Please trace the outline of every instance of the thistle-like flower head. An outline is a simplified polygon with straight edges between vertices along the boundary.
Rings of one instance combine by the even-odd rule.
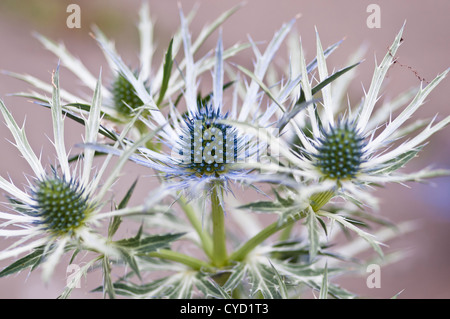
[[[251,82],[243,85],[238,77],[232,84],[234,99],[230,102],[224,99],[224,91],[229,85],[224,84],[224,62],[233,48],[224,51],[221,34],[218,40],[213,60],[212,85],[212,92],[202,99],[198,89],[198,77],[202,69],[201,64],[209,55],[195,62],[194,55],[195,51],[188,28],[188,21],[180,10],[181,24],[181,36],[183,43],[185,64],[183,98],[186,108],[185,112],[180,112],[179,100],[169,103],[167,116],[160,113],[152,96],[145,92],[141,83],[134,81],[131,70],[122,62],[116,59],[117,67],[127,78],[146,105],[153,106],[148,115],[140,120],[148,126],[149,131],[157,132],[158,141],[164,147],[160,150],[143,147],[138,147],[138,153],[129,158],[135,162],[158,171],[165,181],[170,181],[169,187],[188,192],[192,196],[202,196],[203,191],[209,192],[215,184],[230,191],[229,182],[250,183],[263,177],[249,175],[250,170],[241,165],[250,162],[261,162],[261,156],[266,154],[267,144],[257,140],[254,133],[243,132],[235,127],[234,122],[255,122],[263,126],[270,126],[271,117],[279,106],[272,104],[264,109],[260,106],[262,98],[259,83],[266,73],[270,63],[285,37],[289,32],[295,20],[284,25],[274,36],[263,53],[258,50],[255,43],[251,43],[255,51],[256,60],[254,72],[246,71],[247,75],[251,73]],[[120,155],[123,151],[103,145],[89,146],[98,151]],[[272,175],[273,180],[281,176]],[[138,143],[130,141],[130,145]]]
[[[344,107],[345,90],[348,86],[351,76],[342,76],[348,72],[352,73],[357,63],[329,75],[326,63],[326,54],[317,35],[317,53],[318,83],[313,88],[313,81],[309,78],[302,47],[299,46],[300,65],[299,70],[301,94],[296,105],[304,105],[304,112],[297,113],[295,109],[282,115],[279,121],[283,125],[288,117],[287,131],[294,132],[299,147],[291,147],[287,144],[279,143],[282,152],[289,161],[291,169],[287,169],[285,164],[277,169],[290,172],[296,180],[315,186],[308,188],[316,193],[332,191],[349,197],[356,198],[369,205],[376,206],[375,198],[366,192],[370,185],[392,182],[416,181],[448,172],[439,170],[433,171],[425,170],[408,174],[399,173],[398,169],[402,167],[416,155],[430,136],[441,129],[450,122],[449,116],[434,125],[435,118],[426,125],[422,119],[408,126],[404,125],[420,107],[431,92],[447,75],[448,69],[439,75],[425,87],[421,86],[417,92],[409,91],[392,101],[387,102],[374,112],[384,78],[389,68],[394,62],[394,57],[402,41],[403,27],[396,37],[388,52],[380,64],[376,66],[370,87],[358,108]],[[409,103],[395,118],[391,119],[391,114],[401,108],[410,99]],[[410,133],[425,126],[426,128],[413,137],[409,137]],[[319,91],[319,87],[323,101],[318,102],[313,96]]]
[[[242,143],[238,142],[237,132],[230,125],[224,124],[220,121],[227,118],[228,114],[222,115],[219,109],[216,111],[206,105],[200,108],[196,114],[191,118],[186,119],[185,135],[180,135],[180,145],[181,149],[178,153],[183,156],[180,165],[190,172],[194,173],[197,177],[210,176],[219,177],[230,170],[230,166],[237,161],[238,145]]]
[[[360,169],[361,165],[364,161],[363,151],[364,143],[364,138],[358,133],[353,125],[347,122],[341,122],[335,127],[330,127],[329,131],[324,131],[316,147],[317,153],[313,155],[317,160],[313,163],[327,179],[338,180],[345,180],[355,178]]]
[[[37,223],[42,225],[51,233],[55,235],[62,235],[74,233],[78,229],[85,226],[85,223],[93,209],[93,205],[78,182],[74,180],[67,181],[65,178],[59,178],[56,173],[53,176],[37,181],[34,186],[32,192],[32,197],[36,204],[32,206],[31,215],[39,218]]]
[[[101,111],[107,116],[107,120],[126,124],[135,113],[135,110],[141,107],[153,110],[166,106],[169,102],[169,98],[183,89],[185,82],[179,71],[184,72],[188,61],[184,58],[177,60],[178,70],[174,66],[174,61],[180,54],[182,35],[180,29],[175,33],[164,57],[158,65],[154,66],[155,58],[156,44],[154,40],[154,22],[150,14],[149,4],[144,1],[139,12],[138,26],[139,47],[138,52],[139,62],[132,72],[126,67],[118,66],[124,62],[115,47],[114,41],[108,38],[98,27],[94,27],[92,33],[97,41],[108,64],[111,77],[108,85],[102,85],[102,102]],[[44,47],[56,55],[61,60],[61,65],[73,73],[81,82],[87,88],[94,92],[96,85],[96,78],[84,63],[70,52],[62,43],[58,43],[40,34],[35,34],[36,38],[42,43]],[[87,117],[88,115],[87,107],[91,102],[84,96],[77,95],[69,90],[61,90],[61,99],[63,108],[71,113]],[[206,25],[204,30],[192,44],[192,54],[198,51],[209,37],[222,23],[239,9],[242,5],[236,5],[217,18],[211,23]],[[46,95],[52,93],[51,87],[42,81],[28,74],[24,75],[11,72],[4,72],[7,74],[31,84],[39,92],[24,93],[28,96],[40,101],[46,101]],[[197,66],[199,74],[210,70],[213,64],[211,57],[200,60]],[[231,56],[248,47],[248,45],[236,45],[226,52],[227,56]],[[195,15],[195,10],[191,11],[186,19],[187,25]],[[74,107],[74,104],[87,106],[84,108]],[[147,132],[137,132],[137,138]]]
[[[115,109],[121,114],[125,116],[130,116],[134,110],[140,107],[144,104],[134,90],[134,89],[130,82],[121,74],[117,74],[112,86],[113,104]]]
[[[20,238],[12,245],[0,251],[0,260],[15,257],[26,252],[40,249],[45,256],[43,271],[44,280],[48,280],[57,262],[68,247],[79,247],[102,254],[117,257],[117,253],[97,231],[98,222],[111,215],[122,215],[127,209],[105,212],[101,211],[107,202],[104,198],[120,172],[120,168],[114,169],[104,182],[102,173],[92,176],[94,153],[91,149],[85,149],[78,162],[80,169],[72,169],[66,151],[64,140],[64,118],[60,99],[59,78],[59,67],[53,75],[53,94],[52,99],[49,103],[52,113],[54,137],[53,143],[57,157],[57,165],[48,172],[38,156],[34,153],[29,144],[24,130],[18,126],[5,104],[0,100],[0,110],[15,141],[15,145],[33,170],[34,176],[30,178],[28,190],[22,190],[9,181],[0,176],[0,188],[6,192],[10,201],[10,212],[0,212],[0,219],[7,220],[0,224],[0,237],[15,237]],[[85,142],[96,143],[100,128],[101,79],[99,79],[91,106],[90,116],[86,120]],[[105,161],[99,171],[104,173],[109,161]]]

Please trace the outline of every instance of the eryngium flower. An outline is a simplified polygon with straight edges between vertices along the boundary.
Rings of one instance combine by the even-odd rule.
[[[148,107],[155,109],[168,103],[168,98],[183,89],[184,81],[180,72],[184,71],[187,63],[184,57],[180,57],[182,38],[180,30],[175,33],[166,56],[173,65],[173,59],[177,59],[177,67],[168,67],[166,59],[162,59],[158,65],[154,65],[154,55],[157,45],[154,40],[154,22],[150,14],[150,9],[147,2],[143,2],[139,14],[139,19],[137,24],[139,41],[140,46],[138,52],[139,60],[132,77],[125,75],[116,66],[117,61],[122,59],[115,47],[114,40],[110,39],[97,27],[93,27],[93,33],[108,63],[111,78],[106,85],[102,85],[102,102],[101,111],[108,116],[104,119],[122,123],[128,121],[134,110],[140,107]],[[81,60],[73,55],[62,43],[58,43],[36,32],[35,36],[43,45],[47,49],[58,57],[62,65],[74,74],[84,86],[93,92],[96,86],[96,78]],[[90,106],[89,96],[79,95],[70,90],[61,90],[61,99],[64,110],[87,117],[89,112],[79,105]],[[52,86],[28,74],[19,74],[12,72],[4,72],[6,74],[24,81],[32,85],[38,92],[22,93],[18,94],[44,102],[47,100],[46,94],[52,93]],[[203,31],[195,40],[192,46],[192,54],[198,51],[213,32],[243,5],[235,6],[222,14],[209,24],[205,25]],[[214,65],[211,58],[206,56],[197,64],[198,74],[209,70]],[[230,57],[249,46],[240,44],[234,46],[225,53],[226,57]],[[150,95],[155,101],[154,105],[149,106],[143,95]],[[194,18],[196,10],[192,10],[187,18],[187,24]],[[142,92],[136,83],[142,84]],[[37,93],[43,91],[44,94]]]
[[[188,28],[188,22],[180,10],[181,28],[186,66],[184,77],[185,85],[183,96],[187,110],[184,114],[180,112],[181,106],[169,103],[167,117],[157,110],[155,102],[150,94],[145,90],[142,82],[133,80],[132,71],[119,59],[114,59],[114,53],[109,51],[111,59],[116,61],[118,70],[133,84],[135,90],[144,103],[150,107],[148,117],[140,119],[148,126],[150,132],[157,132],[158,140],[163,146],[162,151],[143,147],[138,148],[138,154],[130,156],[130,160],[160,172],[164,180],[170,180],[169,187],[186,191],[191,196],[202,196],[204,191],[210,191],[215,184],[230,191],[230,182],[249,183],[268,178],[278,183],[284,178],[275,174],[264,177],[249,174],[250,170],[242,167],[240,163],[259,162],[267,158],[267,143],[257,139],[257,133],[243,133],[236,129],[231,122],[238,121],[246,121],[256,123],[264,127],[271,126],[271,117],[279,106],[272,102],[268,108],[261,108],[262,95],[258,84],[266,73],[272,59],[295,21],[285,24],[275,35],[262,54],[253,42],[256,59],[252,80],[243,86],[238,79],[233,83],[234,89],[232,102],[229,111],[225,111],[224,91],[227,87],[224,83],[224,60],[226,56],[220,35],[215,51],[212,90],[208,98],[198,99],[197,77],[199,73],[199,62],[194,62],[194,52]],[[118,155],[124,152],[104,145],[89,145],[89,147],[98,151]],[[164,147],[169,148],[166,153]]]
[[[191,172],[198,177],[215,175],[213,177],[218,177],[230,170],[230,164],[237,162],[238,146],[242,144],[236,132],[231,126],[221,123],[220,121],[227,118],[228,114],[222,115],[220,110],[215,111],[206,105],[200,108],[197,114],[192,118],[186,120],[186,127],[183,129],[185,134],[180,136],[180,149],[179,153],[182,157],[179,165],[184,168],[187,172]]]
[[[355,178],[363,161],[363,156],[364,138],[359,135],[356,131],[353,125],[346,122],[338,124],[336,127],[331,128],[329,132],[323,132],[323,136],[319,139],[319,143],[316,147],[317,153],[313,155],[316,159],[315,164],[326,178],[331,179],[342,180]]]
[[[336,91],[336,88],[345,89],[348,85],[349,78],[332,81],[321,89],[322,103],[312,103],[306,106],[306,110],[290,121],[286,127],[295,132],[297,146],[292,147],[279,140],[280,153],[289,160],[289,169],[285,165],[274,168],[279,171],[290,172],[299,182],[317,185],[315,192],[332,190],[345,196],[362,199],[366,204],[375,205],[375,199],[364,191],[369,185],[396,182],[415,181],[449,172],[441,170],[422,170],[418,172],[406,174],[399,173],[398,169],[402,167],[420,151],[428,138],[450,122],[450,116],[435,124],[435,118],[427,122],[420,120],[408,125],[404,125],[423,104],[426,98],[432,91],[447,75],[448,69],[438,76],[425,87],[421,86],[411,100],[411,92],[406,92],[394,101],[387,102],[373,115],[384,78],[389,68],[394,62],[394,58],[402,40],[402,27],[381,63],[376,66],[371,85],[362,102],[356,109],[350,107],[346,108],[341,105],[340,98],[346,96],[345,92]],[[299,48],[301,80],[301,93],[304,101],[313,101],[312,83],[309,78],[301,44]],[[317,34],[317,57],[319,76],[318,82],[325,81],[334,75],[328,75],[324,52]],[[392,120],[392,113],[409,101],[409,104]],[[426,126],[423,130],[413,137],[408,134]]]
[[[7,180],[0,176],[0,188],[7,193],[10,200],[9,212],[0,212],[0,219],[5,221],[0,224],[0,237],[16,239],[9,247],[0,250],[0,260],[7,259],[37,249],[42,249],[44,258],[43,269],[43,278],[47,280],[61,256],[69,247],[88,250],[111,256],[118,256],[117,252],[107,244],[107,240],[97,233],[96,229],[101,219],[116,215],[123,216],[131,209],[114,210],[107,212],[100,212],[107,202],[104,197],[120,172],[120,167],[113,169],[107,179],[103,181],[103,174],[110,160],[105,160],[97,175],[91,176],[93,166],[94,152],[88,148],[83,151],[77,164],[81,168],[72,170],[70,166],[64,143],[64,121],[60,97],[58,70],[53,76],[53,100],[49,102],[52,113],[54,136],[53,144],[57,155],[57,168],[52,168],[51,172],[47,172],[39,157],[35,154],[29,144],[23,128],[20,128],[2,101],[0,99],[0,110],[13,137],[17,148],[33,170],[34,176],[28,180],[30,184],[28,190],[23,191],[12,182]],[[85,142],[95,143],[99,134],[100,122],[101,90],[99,83],[94,93],[89,116],[86,120]]]
[[[128,116],[132,115],[133,110],[137,109],[143,105],[143,103],[139,97],[136,94],[132,85],[122,75],[118,74],[112,85],[112,90],[114,105],[114,107],[121,115]]]

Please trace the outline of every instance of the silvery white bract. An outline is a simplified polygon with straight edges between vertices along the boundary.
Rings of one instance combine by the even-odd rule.
[[[365,204],[376,206],[374,198],[366,192],[370,185],[391,182],[419,181],[425,178],[447,174],[446,170],[432,170],[426,169],[413,173],[404,174],[397,172],[421,150],[429,137],[440,130],[450,122],[450,116],[438,122],[434,118],[428,122],[422,119],[416,120],[411,124],[407,122],[424,103],[425,99],[440,82],[447,76],[448,70],[439,75],[425,87],[421,86],[412,97],[412,91],[405,92],[394,101],[386,101],[379,109],[374,108],[380,97],[380,90],[389,67],[393,64],[395,55],[401,43],[403,27],[380,64],[376,65],[371,85],[358,107],[345,107],[342,100],[346,93],[338,90],[345,89],[351,77],[341,78],[321,88],[322,99],[320,103],[310,104],[286,126],[297,141],[293,148],[285,144],[279,149],[289,162],[289,167],[274,167],[278,171],[290,172],[300,184],[310,184],[317,187],[313,192],[326,191],[333,191],[341,195],[360,200]],[[300,52],[301,94],[298,100],[311,101],[316,92],[312,86],[312,79],[309,79],[301,43],[299,47]],[[317,56],[319,76],[318,82],[322,83],[339,72],[329,75],[320,39],[317,34]],[[414,137],[409,135],[422,127],[426,127]],[[393,120],[392,113],[398,110],[402,110]],[[408,105],[400,109],[411,98]],[[285,120],[281,116],[280,123]]]
[[[12,237],[18,240],[0,252],[0,259],[6,259],[33,251],[36,265],[43,261],[44,279],[48,280],[56,264],[66,251],[76,249],[87,249],[113,257],[119,255],[119,251],[98,233],[102,220],[112,217],[141,212],[143,207],[126,208],[105,212],[101,211],[109,201],[107,197],[110,187],[117,180],[123,163],[115,166],[106,180],[102,180],[111,158],[105,160],[98,171],[94,171],[94,151],[86,149],[78,157],[77,165],[72,169],[69,159],[70,155],[66,150],[64,138],[64,116],[60,105],[59,68],[52,76],[53,98],[49,102],[52,114],[54,138],[53,143],[57,157],[57,164],[49,170],[41,161],[39,156],[35,154],[28,142],[24,129],[19,127],[4,103],[0,100],[1,112],[14,138],[15,145],[32,169],[34,176],[29,178],[29,190],[22,190],[12,182],[0,176],[0,188],[8,193],[11,212],[0,212],[0,218],[4,221],[0,225],[0,236],[4,238]],[[101,89],[99,83],[95,89],[89,116],[86,120],[84,140],[93,144],[97,141],[100,125]]]
[[[280,164],[263,165],[259,163],[244,163],[242,167],[289,174],[296,182],[287,177],[283,182],[282,194],[276,194],[276,202],[262,201],[244,204],[241,208],[257,212],[271,212],[279,215],[278,221],[254,235],[255,241],[249,240],[231,255],[230,259],[243,260],[250,258],[248,253],[264,240],[280,230],[284,230],[283,239],[288,239],[294,223],[298,220],[305,219],[309,244],[308,248],[310,261],[314,260],[321,251],[321,246],[331,238],[326,229],[335,222],[356,233],[368,243],[382,257],[382,243],[374,236],[358,227],[375,218],[364,211],[367,207],[376,208],[377,199],[368,191],[376,185],[391,182],[421,181],[426,178],[448,175],[449,171],[424,169],[418,172],[405,174],[397,172],[421,150],[427,139],[450,122],[450,116],[435,124],[435,119],[428,121],[420,120],[408,125],[403,125],[423,103],[425,99],[447,74],[448,70],[439,75],[425,87],[420,87],[410,102],[396,118],[392,120],[392,113],[408,102],[411,92],[406,92],[395,101],[386,103],[371,117],[385,76],[392,63],[402,38],[403,27],[380,65],[376,66],[371,85],[361,104],[356,109],[341,105],[345,92],[339,91],[346,88],[351,77],[342,76],[359,64],[353,64],[330,75],[327,70],[324,51],[317,33],[317,59],[319,77],[315,87],[310,79],[301,44],[296,54],[300,59],[298,73],[301,78],[298,88],[300,96],[285,90],[289,86],[281,82],[270,89],[261,82],[260,85],[276,105],[290,104],[286,111],[278,112],[277,129],[287,127],[281,134],[291,130],[288,140],[274,139],[274,134],[280,134],[279,130],[264,128],[248,122],[228,122],[245,132],[260,132],[259,136],[280,153]],[[344,204],[332,201],[336,197],[343,197],[351,202]],[[279,94],[284,93],[285,99],[275,99],[277,86]],[[422,131],[410,139],[409,134],[424,127]],[[290,71],[287,84],[297,75]],[[322,98],[318,103],[314,96],[320,91]],[[327,218],[332,222],[328,227],[324,222]],[[326,234],[321,234],[320,225],[324,228]],[[288,99],[291,95],[295,97],[292,103]],[[315,103],[304,103],[311,100]],[[283,271],[277,268],[282,276]]]
[[[127,123],[136,110],[142,107],[152,109],[164,106],[168,101],[168,97],[178,93],[184,87],[184,80],[181,76],[181,72],[186,68],[187,62],[184,57],[177,61],[176,69],[172,60],[181,55],[179,52],[183,42],[180,28],[174,35],[167,50],[166,55],[157,67],[154,66],[154,53],[156,49],[156,44],[154,40],[154,22],[151,18],[148,4],[144,2],[139,12],[138,33],[140,42],[138,67],[127,71],[127,74],[122,74],[124,70],[117,67],[117,61],[122,59],[116,50],[114,41],[110,40],[97,26],[93,26],[93,34],[105,56],[112,77],[107,84],[102,84],[102,98],[103,102],[101,108],[105,120],[121,123]],[[35,37],[50,51],[60,59],[61,65],[69,70],[81,81],[82,85],[93,91],[96,85],[96,79],[83,62],[68,51],[63,44],[53,41],[38,33],[34,33]],[[48,101],[44,93],[52,93],[52,86],[31,75],[17,73],[9,71],[3,71],[3,73],[27,82],[44,94],[33,91],[15,94],[44,102]],[[65,110],[72,113],[87,115],[90,102],[89,97],[81,96],[76,93],[61,89],[61,95],[62,105]],[[216,18],[212,23],[206,25],[192,45],[192,54],[196,53],[215,30],[243,5],[237,5]],[[197,75],[207,71],[214,65],[213,58],[206,56],[196,65]],[[234,46],[224,52],[224,58],[230,57],[249,46],[244,44]],[[193,9],[186,18],[186,24],[190,23],[195,16],[197,10]],[[148,104],[148,95],[152,100],[152,104]]]
[[[255,134],[242,134],[226,123],[228,121],[247,121],[268,127],[270,118],[277,106],[272,105],[264,109],[260,104],[262,99],[258,83],[265,75],[270,63],[282,42],[292,27],[294,20],[282,27],[268,45],[264,53],[260,53],[255,43],[251,42],[256,58],[254,74],[256,78],[243,88],[236,84],[231,104],[228,108],[224,96],[226,86],[224,82],[224,66],[225,52],[220,37],[215,50],[213,77],[213,89],[210,95],[203,99],[198,99],[198,79],[201,61],[195,62],[193,49],[186,19],[180,10],[181,28],[186,64],[184,96],[187,111],[184,115],[174,103],[170,103],[167,117],[156,110],[150,110],[150,115],[142,120],[148,127],[150,131],[158,131],[159,142],[167,148],[167,152],[142,147],[138,149],[140,154],[131,156],[130,159],[142,165],[163,173],[162,178],[171,181],[174,177],[179,181],[169,183],[168,187],[178,190],[185,189],[189,197],[196,197],[204,191],[208,192],[215,186],[230,191],[230,182],[247,183],[261,181],[265,177],[249,175],[249,170],[238,168],[240,162],[260,162],[265,155],[266,143],[255,141]],[[133,75],[123,62],[108,51],[122,73],[132,83]],[[140,97],[150,105],[156,105],[151,96],[141,89],[143,83],[135,82],[135,91],[143,93]],[[121,154],[116,148],[98,145],[87,146],[106,153]],[[264,179],[279,183],[283,177],[272,174]],[[239,96],[238,89],[242,89],[243,93]]]

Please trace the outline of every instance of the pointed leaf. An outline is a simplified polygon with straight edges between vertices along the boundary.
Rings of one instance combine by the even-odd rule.
[[[138,254],[145,254],[156,250],[162,248],[168,247],[170,243],[178,239],[184,235],[184,233],[176,233],[174,234],[155,235],[149,236],[136,236],[131,238],[118,240],[115,243],[117,246],[127,250],[132,250]]]
[[[27,268],[35,269],[39,264],[41,264],[45,256],[45,247],[38,247],[33,252],[26,256],[21,258],[10,265],[4,268],[0,273],[0,278],[19,272]],[[47,255],[49,252],[47,250]]]
[[[128,190],[126,194],[118,206],[118,209],[122,209],[126,207],[134,191],[138,181],[138,179],[136,179],[133,183],[129,190]]]
[[[254,296],[256,293],[260,292],[265,299],[282,299],[282,293],[281,295],[282,288],[278,280],[279,279],[278,275],[271,266],[260,262],[255,260],[250,260],[245,266],[249,280],[251,286],[250,297]]]
[[[231,291],[231,292],[239,286],[242,282],[246,274],[246,270],[245,263],[237,263],[231,270],[231,274],[222,288],[226,291]]]
[[[14,119],[12,115],[6,107],[2,100],[0,98],[0,109],[6,122],[8,128],[13,136],[17,147],[32,169],[37,177],[45,177],[45,171],[36,155],[32,149],[27,139],[24,129],[19,127]]]
[[[374,237],[374,236],[366,232],[355,226],[351,223],[347,221],[345,217],[336,214],[332,214],[328,212],[323,211],[319,211],[318,214],[322,216],[330,218],[332,220],[336,221],[347,228],[355,232],[356,233],[370,244],[374,250],[378,253],[380,257],[383,257],[383,253],[381,249],[380,244]]]
[[[319,299],[327,299],[328,293],[328,276],[327,263],[324,270],[322,283],[319,296]]]
[[[157,106],[161,106],[160,105],[164,99],[165,94],[167,90],[169,82],[171,75],[173,63],[172,51],[173,41],[173,37],[171,40],[165,56],[165,59],[163,71],[163,77],[161,87],[159,94],[159,97],[156,103]]]
[[[318,219],[316,215],[312,209],[311,210],[310,209],[306,218],[306,224],[308,229],[309,249],[310,254],[309,258],[311,263],[315,258],[320,248],[320,233],[319,224],[317,220]]]
[[[195,277],[195,285],[198,289],[200,291],[204,294],[204,298],[213,297],[219,299],[229,299],[231,298],[229,294],[219,285],[207,275],[201,273],[197,273],[199,274]]]

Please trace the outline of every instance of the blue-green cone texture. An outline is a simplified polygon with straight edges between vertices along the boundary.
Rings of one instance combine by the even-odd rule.
[[[229,125],[218,123],[221,119],[227,118],[227,114],[221,115],[219,110],[215,111],[208,106],[204,106],[190,119],[186,120],[187,128],[187,133],[190,137],[189,142],[185,144],[180,154],[185,156],[185,160],[183,160],[183,166],[189,171],[200,177],[207,175],[213,175],[217,177],[224,173],[228,170],[228,166],[236,161],[238,143],[235,130]]]
[[[319,145],[317,146],[316,165],[324,176],[328,179],[342,180],[355,178],[356,174],[359,172],[363,159],[364,138],[359,135],[351,124],[347,123],[342,123],[324,133],[323,136],[319,141]]]
[[[142,100],[137,96],[133,87],[129,81],[122,75],[118,75],[113,84],[112,89],[114,101],[114,105],[117,111],[124,115],[131,115],[131,111],[143,105]]]
[[[35,215],[41,218],[40,224],[44,225],[48,231],[58,235],[67,234],[72,232],[83,225],[89,213],[90,207],[87,200],[83,195],[83,190],[76,182],[63,180],[57,177],[53,177],[45,180],[38,181],[33,191],[33,197],[36,203],[34,207]]]

